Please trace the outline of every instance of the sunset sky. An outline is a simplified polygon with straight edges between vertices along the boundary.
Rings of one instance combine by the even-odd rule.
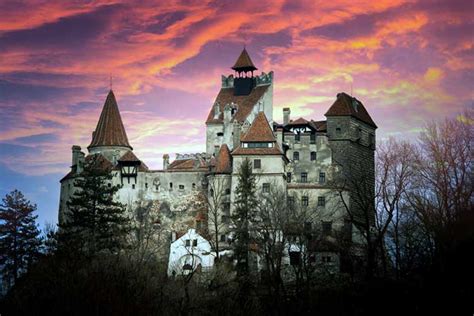
[[[456,116],[473,105],[474,71],[474,4],[473,0],[415,1],[354,0],[310,1],[135,1],[16,1],[1,0],[0,9],[0,192],[2,196],[16,187],[39,206],[39,224],[56,221],[59,196],[59,180],[69,171],[72,144],[87,148],[109,88],[109,75],[113,76],[113,87],[130,141],[135,153],[152,168],[161,168],[162,153],[201,152],[205,150],[205,119],[219,89],[222,74],[230,74],[232,66],[245,44],[259,72],[274,71],[274,119],[281,121],[282,107],[291,107],[292,118],[305,117],[320,120],[340,91],[351,92],[364,103],[378,126],[378,142],[389,136],[413,139],[426,121]]]

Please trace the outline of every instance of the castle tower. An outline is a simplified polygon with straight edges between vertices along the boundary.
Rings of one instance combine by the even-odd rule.
[[[234,95],[238,96],[243,95],[249,95],[255,85],[255,81],[253,77],[253,72],[258,69],[254,65],[248,53],[245,48],[244,48],[237,60],[232,68],[235,72],[234,87]]]
[[[333,156],[333,162],[341,168],[340,172],[341,182],[345,183],[350,196],[350,206],[352,214],[359,214],[362,216],[368,210],[363,208],[371,208],[375,213],[375,208],[370,201],[374,201],[375,191],[375,137],[377,127],[364,106],[359,100],[345,93],[339,93],[336,100],[325,114],[327,118],[327,133],[329,144],[332,150]],[[370,197],[361,201],[357,200],[361,196]]]
[[[92,135],[92,140],[88,148],[90,154],[102,153],[101,154],[114,164],[127,152],[133,150],[129,143],[125,129],[120,114],[115,96],[111,89],[108,94],[105,102],[96,128]]]
[[[232,185],[232,194],[231,198],[233,202],[235,198],[234,193],[238,184],[238,175],[240,166],[246,159],[250,160],[257,182],[257,194],[265,194],[273,191],[277,192],[286,190],[286,181],[284,180],[285,168],[288,160],[282,151],[279,146],[264,112],[259,112],[246,133],[241,138],[239,147],[232,152],[233,162]]]
[[[254,76],[254,71],[257,70],[247,50],[244,48],[231,68],[236,73],[226,76],[222,76],[222,86],[210,110],[206,123],[207,128],[206,133],[206,153],[216,155],[222,144],[226,144],[231,151],[239,146],[241,133],[249,127],[259,112],[263,111],[270,122],[272,122],[273,112],[273,72]]]

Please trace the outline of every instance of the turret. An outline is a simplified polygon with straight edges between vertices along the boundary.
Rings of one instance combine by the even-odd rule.
[[[88,147],[88,149],[91,154],[100,153],[104,155],[109,161],[113,161],[113,155],[119,150],[119,157],[123,155],[128,151],[133,150],[129,143],[127,136],[120,114],[115,96],[111,89],[108,94],[101,113],[100,117],[93,135],[91,143]]]
[[[164,170],[168,169],[169,165],[169,156],[168,154],[164,154],[163,157],[163,170]]]
[[[232,68],[236,72],[236,76],[234,79],[234,95],[238,96],[245,95],[249,95],[256,84],[255,80],[253,77],[253,71],[257,70],[245,48],[244,48],[237,60]]]
[[[283,125],[285,125],[289,124],[290,120],[290,116],[291,112],[290,108],[286,107],[288,108],[283,108]]]
[[[76,173],[80,173],[83,171],[83,167],[85,155],[81,150],[81,147],[77,145],[73,145],[72,148],[72,163],[71,167],[74,168],[75,166]]]

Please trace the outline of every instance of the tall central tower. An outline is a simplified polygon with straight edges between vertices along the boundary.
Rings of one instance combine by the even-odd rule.
[[[222,75],[222,86],[210,110],[206,123],[206,153],[218,155],[217,154],[221,145],[226,144],[231,151],[236,148],[240,143],[240,135],[248,129],[259,112],[264,112],[270,123],[272,122],[273,106],[273,71],[267,74],[263,72],[259,75],[254,76],[254,71],[257,70],[247,50],[244,48],[231,68],[236,73],[226,76]]]

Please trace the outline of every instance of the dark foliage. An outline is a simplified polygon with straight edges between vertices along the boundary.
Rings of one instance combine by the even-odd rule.
[[[115,252],[124,247],[126,236],[130,229],[129,220],[125,213],[126,209],[124,205],[113,200],[114,195],[121,187],[116,185],[111,185],[111,181],[113,177],[110,169],[97,168],[93,160],[86,165],[80,178],[75,181],[75,186],[77,190],[67,203],[68,209],[65,220],[59,224],[59,248],[74,249],[88,255],[92,256],[104,250]]]
[[[37,215],[33,215],[36,210],[36,205],[30,203],[19,190],[15,190],[7,194],[0,205],[0,266],[2,275],[3,285],[7,287],[11,286],[24,271],[39,257],[41,244],[40,232],[36,223]]]

